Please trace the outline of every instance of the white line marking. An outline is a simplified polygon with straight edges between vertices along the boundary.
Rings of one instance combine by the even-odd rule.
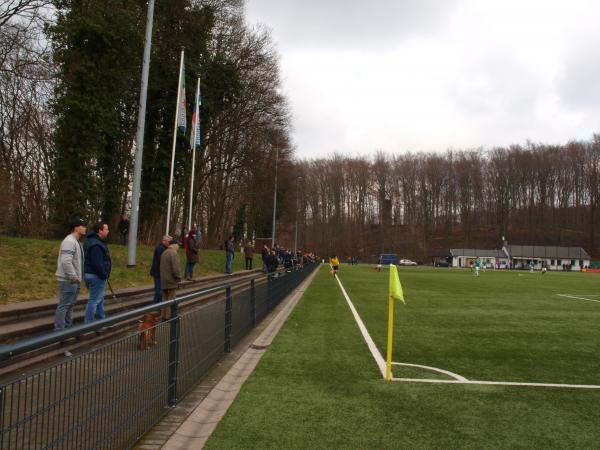
[[[509,386],[538,387],[570,388],[583,389],[600,389],[600,385],[586,385],[568,384],[546,383],[513,382],[491,381],[484,381],[468,380],[465,378],[447,371],[426,366],[420,366],[411,364],[394,362],[391,364],[400,365],[404,365],[427,368],[458,377],[463,378],[464,381],[459,379],[451,380],[418,379],[406,378],[398,378],[392,377],[391,381],[399,381],[421,383],[446,384],[486,385]],[[368,332],[358,313],[343,286],[338,275],[336,278],[344,296],[350,308],[362,334],[379,368],[383,378],[385,379],[386,367],[385,361]]]
[[[407,366],[421,368],[438,372],[445,374],[453,378],[458,381],[464,382],[468,382],[469,380],[462,376],[449,371],[429,366],[413,364],[406,363],[392,362],[393,365]]]
[[[582,389],[600,389],[600,385],[587,385],[569,384],[547,383],[514,382],[488,381],[466,380],[468,381],[448,380],[420,379],[404,378],[398,378],[392,377],[392,381],[397,381],[421,383],[453,384],[480,385],[514,386],[535,387],[571,388]]]
[[[341,282],[338,274],[336,277],[337,281],[348,304],[352,312],[360,330],[375,360],[381,372],[383,378],[385,379],[386,367],[386,363],[367,330],[343,286]]]
[[[555,294],[561,297],[571,298],[576,299],[600,303],[600,300],[589,299],[581,297],[574,296],[563,294]]]

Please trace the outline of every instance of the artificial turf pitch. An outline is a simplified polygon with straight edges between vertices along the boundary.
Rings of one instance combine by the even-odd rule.
[[[204,448],[599,448],[600,390],[544,387],[430,384],[401,382],[385,382],[361,335],[337,283],[323,267]],[[488,271],[475,278],[468,270],[408,268],[399,270],[407,305],[396,304],[393,361],[438,367],[475,380],[600,385],[600,278],[597,274]],[[341,266],[340,279],[381,353],[386,354],[388,271],[376,272],[370,266]],[[426,378],[448,378],[419,369],[394,368],[395,377]]]

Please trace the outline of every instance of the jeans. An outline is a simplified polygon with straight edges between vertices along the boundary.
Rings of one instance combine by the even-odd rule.
[[[72,326],[72,316],[71,318],[72,309],[79,294],[80,290],[80,283],[72,283],[65,281],[59,281],[59,303],[56,310],[54,325],[55,330],[61,330]]]
[[[226,267],[225,272],[229,274],[231,273],[231,268],[232,262],[234,255],[232,252],[227,252],[226,257]]]
[[[85,273],[84,278],[87,287],[89,291],[89,296],[85,314],[85,323],[93,322],[96,318],[101,319],[105,319],[104,304],[104,293],[106,282],[107,281],[100,278],[95,274]]]
[[[156,303],[160,303],[162,300],[162,293],[161,286],[160,277],[156,278],[155,276],[154,281],[154,295],[153,302]]]
[[[194,268],[196,264],[195,262],[187,262],[186,265],[185,271],[186,277],[189,273],[189,277],[191,278],[193,273]]]

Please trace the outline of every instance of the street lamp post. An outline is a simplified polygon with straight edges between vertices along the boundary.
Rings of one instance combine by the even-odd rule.
[[[143,157],[145,117],[147,94],[148,77],[149,73],[151,44],[153,22],[154,6],[154,0],[149,0],[148,5],[142,71],[139,106],[138,111],[138,120],[136,134],[136,149],[134,163],[134,170],[132,194],[130,219],[130,232],[128,242],[128,257],[127,266],[133,268],[136,264],[137,239],[139,215],[139,201],[141,190],[141,177]]]
[[[296,257],[297,253],[297,247],[298,227],[298,214],[299,204],[298,206],[299,198],[299,185],[298,181],[304,178],[300,176],[299,175],[296,179],[296,209],[295,230],[294,251],[294,258]]]

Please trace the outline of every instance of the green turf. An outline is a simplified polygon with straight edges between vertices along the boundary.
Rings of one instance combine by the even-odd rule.
[[[336,282],[324,267],[313,282],[204,448],[392,448],[597,448],[600,437],[600,391],[542,388],[465,385],[434,385],[383,381]],[[532,274],[509,272],[488,272],[476,279],[467,271],[420,269],[402,269],[400,273],[408,305],[398,307],[395,360],[436,366],[475,378],[600,384],[598,353],[600,304],[554,297],[555,293],[594,294],[599,291],[600,277],[589,274]],[[342,266],[341,279],[382,353],[385,339],[387,272],[375,273],[372,268]]]
[[[58,297],[55,275],[58,251],[60,246],[60,240],[45,240],[0,236],[0,304]],[[152,285],[153,281],[149,274],[154,246],[139,245],[137,249],[136,267],[127,269],[127,247],[122,245],[109,244],[112,262],[111,285],[115,289],[141,285]],[[225,272],[225,252],[217,250],[200,250],[200,262],[194,270],[194,277]],[[232,271],[244,270],[244,259],[241,253],[237,252],[232,265]],[[185,267],[185,252],[179,249],[182,277]],[[254,267],[260,267],[260,255],[254,256]]]

